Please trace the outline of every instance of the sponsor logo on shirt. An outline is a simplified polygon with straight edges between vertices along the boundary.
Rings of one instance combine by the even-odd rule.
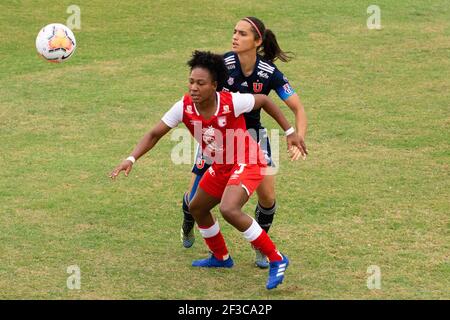
[[[265,72],[261,70],[256,74],[259,76],[259,77],[267,79],[269,78],[269,75]]]
[[[287,84],[283,85],[284,90],[286,94],[292,94],[293,92],[293,91],[290,85],[288,84],[290,83],[285,83]]]
[[[241,86],[246,87],[248,87],[248,85],[246,81],[245,80],[242,84],[241,82]]]
[[[229,108],[229,105],[224,105],[223,108],[223,112],[221,113],[226,114],[227,114],[231,112]]]

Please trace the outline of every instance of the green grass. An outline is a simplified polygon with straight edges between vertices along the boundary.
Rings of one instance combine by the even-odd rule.
[[[448,1],[379,1],[383,29],[377,32],[366,27],[368,1],[341,1],[335,5],[327,1],[228,1],[226,7],[215,1],[135,1],[111,5],[108,1],[80,1],[82,29],[75,32],[79,47],[72,59],[58,66],[37,59],[34,44],[39,28],[51,22],[66,23],[69,1],[3,1],[0,5],[0,162],[2,169],[0,181],[0,299],[450,299],[450,204],[450,144],[450,9]],[[290,163],[282,151],[276,189],[279,208],[271,234],[280,249],[289,256],[291,263],[284,285],[269,293],[264,287],[267,274],[253,267],[253,252],[240,234],[220,218],[222,229],[237,266],[231,270],[193,270],[190,261],[205,256],[207,249],[198,236],[193,249],[182,249],[179,237],[181,197],[189,182],[190,165],[173,165],[169,153],[175,142],[166,137],[134,169],[130,177],[113,183],[106,177],[110,170],[131,151],[137,141],[186,90],[188,70],[185,63],[195,48],[223,52],[229,49],[234,22],[246,15],[258,16],[275,32],[284,50],[296,52],[296,59],[288,64],[278,64],[300,94],[310,123],[307,144],[311,153],[306,162]],[[369,290],[366,285],[368,266],[379,265],[382,276],[381,290]],[[66,267],[77,264],[81,270],[81,290],[68,290]],[[266,115],[263,122],[270,128],[278,128]],[[248,213],[253,212],[255,196],[245,208]],[[294,116],[284,107],[291,122]]]

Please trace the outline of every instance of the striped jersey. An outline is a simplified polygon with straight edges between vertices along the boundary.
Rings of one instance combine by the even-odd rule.
[[[245,93],[270,95],[269,94],[271,90],[275,90],[278,95],[283,101],[285,100],[295,93],[288,80],[277,68],[274,64],[257,55],[255,67],[251,75],[247,77],[243,74],[238,55],[233,52],[229,52],[224,55],[225,64],[228,71],[228,79],[225,84],[223,90],[227,91]],[[258,130],[262,128],[260,120],[260,109],[244,114],[246,123],[248,129],[252,128]]]

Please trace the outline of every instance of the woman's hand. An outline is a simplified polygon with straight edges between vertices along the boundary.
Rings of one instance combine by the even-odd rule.
[[[291,160],[291,161],[295,161],[299,159],[301,155],[304,161],[305,159],[306,161],[306,155],[308,154],[304,140],[301,136],[295,133],[292,133],[286,137],[287,141],[288,153],[290,154]]]
[[[110,174],[109,177],[114,180],[118,176],[121,171],[125,171],[125,176],[129,176],[128,175],[132,169],[133,164],[132,161],[128,160],[123,160],[121,164],[116,167]]]

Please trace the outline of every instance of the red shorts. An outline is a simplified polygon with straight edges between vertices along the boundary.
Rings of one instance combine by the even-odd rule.
[[[251,164],[220,165],[219,165],[213,164],[204,174],[198,185],[206,192],[212,196],[221,199],[223,193],[227,185],[241,185],[247,193],[249,197],[257,188],[262,181],[264,177],[262,174],[262,170],[266,167],[265,165]]]

